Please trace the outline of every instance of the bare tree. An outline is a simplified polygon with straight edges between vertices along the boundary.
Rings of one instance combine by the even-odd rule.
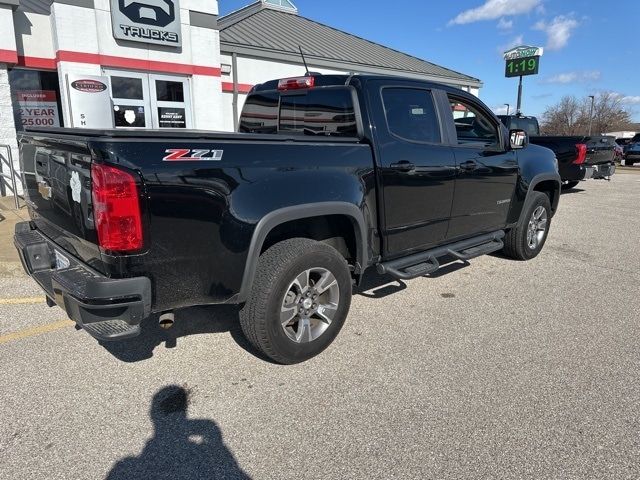
[[[622,130],[627,124],[631,123],[631,118],[630,113],[625,110],[622,104],[622,96],[611,92],[602,92],[596,96],[594,101],[593,120],[592,130],[594,134],[600,134],[609,131],[613,131]],[[584,108],[590,108],[590,99],[586,99],[588,100]]]
[[[582,118],[582,113],[581,102],[574,96],[564,96],[558,104],[548,107],[543,116],[542,131],[545,134],[562,135],[578,135],[584,128],[584,118]]]
[[[543,116],[542,130],[544,134],[563,135],[588,135],[590,120],[591,98],[587,97],[581,100],[573,96],[564,96],[558,104],[548,107]],[[592,132],[595,136],[608,131],[621,130],[631,122],[631,117],[622,104],[622,97],[612,92],[601,92],[596,95],[593,104]]]

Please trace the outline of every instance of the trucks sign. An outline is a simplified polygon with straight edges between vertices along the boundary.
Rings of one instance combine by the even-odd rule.
[[[157,44],[168,46],[181,47],[180,9],[179,0],[111,0],[111,10],[113,34],[115,39]]]

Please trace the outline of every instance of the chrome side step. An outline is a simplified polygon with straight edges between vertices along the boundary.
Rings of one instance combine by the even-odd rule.
[[[498,231],[429,250],[391,261],[378,264],[377,269],[380,274],[388,274],[398,279],[405,280],[413,279],[433,273],[440,268],[439,257],[451,256],[465,261],[500,250],[504,247],[505,231]]]

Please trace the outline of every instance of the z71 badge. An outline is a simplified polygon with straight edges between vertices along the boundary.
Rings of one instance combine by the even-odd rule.
[[[163,161],[221,161],[223,156],[224,150],[192,149],[168,149],[164,152],[169,154],[163,158]]]

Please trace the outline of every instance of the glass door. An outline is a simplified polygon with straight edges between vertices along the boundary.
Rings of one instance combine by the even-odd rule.
[[[150,93],[154,128],[192,128],[192,117],[189,79],[184,77],[150,74],[149,79]]]
[[[103,73],[110,77],[114,122],[115,128],[192,128],[192,115],[189,78],[185,77],[151,74],[135,72],[103,69]]]
[[[105,71],[105,74],[110,76],[111,92],[113,107],[114,124],[116,128],[153,128],[153,123],[150,100],[148,75],[144,73],[116,71]]]

